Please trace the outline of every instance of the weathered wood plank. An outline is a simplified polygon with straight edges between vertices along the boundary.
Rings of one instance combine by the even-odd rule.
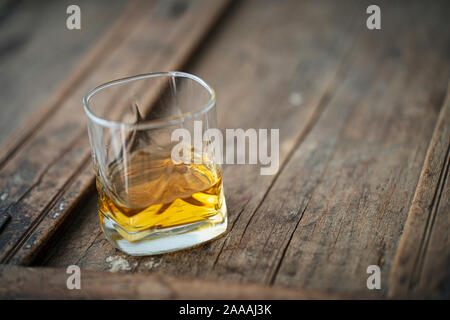
[[[267,249],[261,249],[265,254],[254,258],[274,260],[268,256],[277,236],[283,238],[284,252],[277,251],[281,258],[278,267],[265,274],[274,284],[343,292],[366,292],[367,268],[370,264],[381,267],[381,291],[372,291],[375,296],[386,295],[388,287],[388,277],[409,207],[415,190],[429,142],[444,98],[450,71],[448,52],[449,30],[442,31],[446,18],[443,12],[448,4],[441,2],[430,5],[414,1],[408,8],[408,15],[399,20],[405,7],[391,7],[383,12],[383,33],[366,31],[354,51],[355,55],[340,88],[311,134],[299,148],[272,190],[272,197],[267,198],[242,241],[242,247],[258,246],[257,242],[265,241]],[[269,237],[255,239],[250,236],[256,229],[266,227],[264,221],[270,217],[281,219]],[[284,196],[287,202],[277,208],[272,204],[277,195]],[[296,225],[286,233],[285,224],[292,224],[292,219]],[[289,216],[290,210],[294,210],[296,218]],[[274,216],[274,212],[282,212],[281,218]],[[252,263],[246,269],[250,270]]]
[[[81,97],[92,87],[108,80],[142,72],[142,70],[155,71],[159,69],[178,69],[190,55],[215,21],[225,9],[229,1],[212,2],[199,0],[192,2],[183,2],[183,10],[179,10],[180,3],[171,1],[159,2],[143,2],[136,8],[137,14],[129,30],[125,30],[121,44],[100,62],[84,81],[67,95],[59,107],[39,130],[31,136],[0,170],[0,188],[8,191],[0,205],[0,211],[11,214],[11,219],[0,235],[0,257],[3,262],[11,261],[17,264],[29,254],[33,255],[36,247],[41,245],[65,218],[67,214],[89,189],[93,181],[90,163],[90,152],[81,105]]]
[[[332,91],[323,102],[328,106],[315,126],[293,154],[273,185],[259,183],[261,177],[243,174],[245,167],[228,167],[225,172],[225,181],[232,191],[226,194],[231,198],[230,213],[233,228],[227,236],[206,246],[185,252],[143,259],[129,259],[130,269],[140,272],[150,271],[189,276],[259,282],[327,290],[366,293],[367,265],[378,264],[382,270],[382,290],[376,297],[387,293],[387,278],[410,203],[416,186],[427,148],[445,92],[449,73],[446,50],[448,35],[441,31],[444,9],[436,5],[424,8],[422,3],[414,3],[407,20],[398,20],[402,7],[393,8],[384,14],[384,24],[389,32],[378,34],[365,31],[355,45],[350,56],[340,66],[342,70]],[[76,259],[72,261],[64,249],[56,252],[62,256],[48,262],[62,265],[76,260],[82,267],[108,269],[107,257],[116,253],[98,232],[78,256],[77,236],[70,241]],[[225,100],[227,113],[240,98],[254,99],[261,110],[269,110],[274,102],[257,100],[251,96],[237,94]],[[257,186],[271,187],[269,194],[249,197],[256,202],[248,204],[245,198]],[[233,114],[225,125],[249,127]],[[285,124],[289,129],[290,121],[270,113],[270,121]],[[244,114],[251,110],[244,110],[239,113],[241,119],[250,118],[263,124],[269,123]],[[248,15],[246,10],[259,12],[249,5],[237,14]],[[420,29],[411,28],[412,21],[420,21]],[[295,117],[279,106],[277,112]],[[91,211],[89,223],[95,223],[95,213]],[[235,17],[233,25],[245,30]],[[252,95],[252,87],[246,86],[246,93]],[[209,60],[207,52],[201,63]],[[224,49],[218,40],[217,50]]]
[[[325,290],[366,294],[367,265],[376,264],[382,268],[382,290],[373,295],[380,297],[388,292],[388,277],[429,144],[445,95],[449,75],[448,30],[441,27],[446,23],[447,2],[436,2],[427,6],[422,2],[409,2],[406,16],[404,6],[390,6],[383,1],[383,31],[364,30],[365,16],[361,15],[358,30],[363,30],[349,54],[345,55],[353,37],[348,16],[352,4],[356,13],[365,12],[366,3],[342,3],[253,2],[247,1],[230,17],[224,29],[219,29],[213,43],[202,48],[204,52],[189,70],[202,76],[216,88],[219,95],[220,119],[224,127],[281,128],[281,160],[285,164],[275,177],[260,177],[257,168],[230,166],[225,169],[225,187],[229,205],[231,230],[227,236],[200,248],[174,254],[138,259],[119,256],[127,261],[125,271],[152,272],[212,279],[223,279]],[[117,258],[118,252],[107,243],[98,228],[95,200],[91,198],[88,208],[77,212],[77,217],[57,248],[46,257],[48,265],[63,266],[75,263],[88,269],[109,269],[108,258]],[[446,229],[448,207],[436,206],[434,219],[442,219],[442,232],[437,230],[435,221],[429,243],[439,242],[435,252],[427,251],[431,260],[423,259],[424,274],[431,274],[436,261],[439,269],[445,268],[445,240],[441,236]],[[301,92],[303,105],[290,105],[289,94]],[[443,178],[441,186],[442,201],[448,202]],[[334,27],[316,29],[325,21]]]
[[[43,268],[28,268],[9,265],[0,265],[0,299],[7,299],[136,299],[182,299],[191,300],[200,299],[204,300],[217,299],[307,299],[339,299],[349,298],[330,294],[284,288],[270,287],[258,285],[244,285],[237,283],[231,283],[191,279],[176,278],[162,275],[144,275],[118,274],[85,270],[81,270],[81,290],[68,290],[66,284],[68,276],[65,269]]]
[[[352,2],[338,3],[332,2],[306,2],[290,1],[281,3],[277,2],[246,1],[238,5],[215,34],[213,40],[201,49],[197,58],[188,70],[201,76],[215,87],[218,97],[219,122],[222,128],[280,128],[280,162],[285,161],[294,145],[305,136],[320,114],[324,103],[332,93],[343,57],[350,47],[354,34],[348,15],[356,12]],[[137,272],[153,271],[192,277],[207,277],[222,247],[228,242],[230,237],[240,237],[247,222],[276,177],[260,175],[258,166],[227,166],[224,171],[224,182],[230,220],[230,233],[225,237],[200,248],[161,257],[137,259],[125,257]],[[119,254],[105,239],[98,227],[95,199],[85,211],[80,210],[79,215],[72,225],[78,228],[71,228],[64,235],[60,244],[46,263],[52,266],[64,266],[75,263],[86,269],[109,269],[107,257]],[[314,23],[322,24],[331,23],[334,28],[324,28],[318,33]],[[304,101],[299,104],[290,97],[299,93]],[[242,226],[236,223],[243,219]]]
[[[64,210],[58,215],[53,217],[56,222],[64,221],[66,200],[63,196],[67,188],[77,188],[78,184],[74,184],[74,180],[79,172],[88,162],[88,142],[83,131],[85,130],[83,114],[81,107],[80,99],[89,89],[101,82],[102,72],[92,74],[87,80],[86,84],[75,85],[68,94],[59,97],[65,99],[56,106],[51,103],[39,110],[43,118],[38,124],[44,122],[43,126],[38,126],[28,140],[23,141],[17,140],[18,146],[13,146],[15,153],[7,159],[0,171],[0,185],[4,191],[5,196],[0,205],[0,211],[8,213],[12,218],[6,229],[0,235],[1,258],[4,262],[9,259],[8,255],[12,254],[11,249],[20,247],[30,229],[36,227],[44,217],[43,212],[48,213],[53,205]],[[106,72],[115,66],[114,72],[121,71],[129,66],[117,68],[123,58],[123,52],[117,50],[112,52],[100,67]],[[122,33],[116,33],[116,38],[110,35],[106,37],[114,40],[113,44],[118,45],[136,26],[136,21],[126,26],[119,24],[117,28]],[[135,7],[136,14],[141,15],[152,7],[152,3]],[[100,54],[104,53],[101,47],[93,50]],[[26,245],[28,251],[34,247],[32,243]],[[58,226],[53,222],[48,226],[51,231],[53,226]],[[85,187],[93,181],[83,181]],[[47,107],[52,111],[49,117]],[[94,59],[88,56],[87,60]],[[67,117],[68,113],[74,116]],[[44,197],[38,195],[44,193]]]
[[[441,110],[439,120],[434,132],[427,154],[418,185],[408,216],[390,277],[390,290],[389,294],[393,297],[398,296],[407,296],[450,297],[450,242],[449,238],[450,230],[450,191],[449,174],[450,122],[450,87],[448,87],[446,100]]]
[[[79,79],[82,73],[89,69],[76,63],[91,46],[115,21],[126,8],[125,0],[103,1],[90,1],[82,0],[77,2],[82,11],[82,30],[67,31],[65,20],[67,16],[66,9],[72,2],[67,0],[63,1],[37,2],[29,1],[11,1],[9,6],[5,1],[5,8],[0,19],[0,92],[2,99],[2,107],[0,111],[0,144],[4,144],[0,152],[0,164],[6,156],[11,156],[11,150],[8,146],[17,145],[17,141],[29,135],[39,121],[46,120],[43,116],[33,112],[41,103],[50,102],[54,106],[58,104],[59,98],[55,97],[48,99],[49,95],[53,92],[60,96],[73,87],[75,79]],[[48,113],[52,108],[48,107],[43,109]],[[15,130],[21,123],[20,130]],[[7,139],[13,132],[13,136]],[[67,77],[72,81],[67,81]]]

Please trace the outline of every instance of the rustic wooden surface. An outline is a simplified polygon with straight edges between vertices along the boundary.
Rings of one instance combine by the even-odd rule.
[[[2,99],[2,108],[0,120],[0,143],[3,143],[16,127],[25,121],[35,117],[28,117],[39,105],[47,103],[50,93],[62,94],[64,90],[57,85],[67,77],[71,77],[83,70],[74,68],[77,62],[86,52],[102,35],[120,15],[125,6],[125,0],[77,1],[78,5],[83,8],[83,29],[72,32],[64,28],[66,7],[73,3],[69,0],[57,1],[25,1],[7,0],[0,3],[0,91]]]
[[[141,281],[147,281],[139,298],[184,297],[201,298],[216,281],[223,284],[216,297],[243,297],[291,298],[364,297],[450,297],[449,189],[450,103],[449,91],[450,53],[449,3],[445,1],[382,1],[382,30],[371,31],[365,28],[367,1],[153,1],[133,2],[124,6],[120,16],[90,48],[73,71],[59,87],[47,95],[47,101],[5,143],[0,153],[0,263],[64,268],[74,263],[85,269],[129,273],[121,276],[84,271],[89,279],[97,277],[117,282],[117,289],[130,279],[130,293]],[[186,70],[202,77],[216,89],[218,96],[219,123],[222,128],[280,128],[280,169],[275,176],[260,176],[258,166],[227,166],[223,172],[229,215],[229,231],[226,236],[198,248],[154,257],[133,258],[120,253],[108,243],[99,229],[88,142],[80,99],[88,89],[105,81],[133,74],[172,69]],[[14,291],[0,290],[0,297],[31,297],[36,295],[32,288],[46,282],[53,269],[34,271],[17,267],[1,267],[0,281],[7,289],[26,278],[31,283]],[[367,290],[367,267],[373,264],[381,266],[381,290]],[[147,289],[166,276],[176,289],[173,297],[164,290]],[[116,290],[100,292],[96,282],[85,291],[85,297],[115,297]],[[195,296],[178,295],[177,290],[194,282],[200,287]],[[65,275],[48,285],[57,289]],[[29,110],[36,103],[28,96]]]
[[[98,45],[112,47],[116,50],[104,50],[95,48],[95,54],[101,54],[101,63],[92,68],[84,80],[76,85],[61,99],[51,115],[45,113],[39,127],[9,156],[0,170],[0,188],[5,191],[3,200],[0,204],[0,210],[11,216],[20,211],[8,224],[0,236],[0,262],[24,263],[36,254],[35,249],[48,240],[48,238],[68,216],[67,213],[92,190],[93,180],[89,144],[85,126],[85,116],[80,107],[80,99],[86,92],[106,79],[122,78],[127,75],[139,73],[143,70],[168,69],[177,69],[189,55],[223,9],[227,1],[195,1],[180,12],[177,5],[170,6],[170,2],[142,1],[133,7],[130,18],[119,20],[119,26],[114,28],[114,37],[108,37],[114,44],[102,42]],[[193,25],[201,13],[207,16],[189,30],[189,35],[185,34],[188,27]],[[93,59],[88,55],[87,60]],[[150,36],[148,30],[152,30]]]
[[[425,293],[431,297],[438,297],[441,292],[448,294],[449,274],[441,271],[449,269],[449,257],[448,253],[450,246],[449,234],[450,226],[450,187],[448,178],[450,157],[449,153],[450,145],[450,91],[448,87],[447,96],[432,138],[416,192],[408,214],[408,219],[404,229],[404,235],[401,239],[391,274],[391,281],[392,295],[410,293],[419,296]]]
[[[284,288],[276,288],[253,284],[244,286],[239,283],[216,281],[205,281],[194,279],[176,278],[169,276],[154,274],[127,275],[101,272],[88,270],[83,271],[81,279],[81,290],[67,290],[66,283],[68,275],[65,269],[41,268],[26,268],[9,265],[0,266],[0,297],[4,298],[35,299],[124,299],[181,299],[185,300],[198,299],[303,299],[334,299],[349,298],[326,293]]]

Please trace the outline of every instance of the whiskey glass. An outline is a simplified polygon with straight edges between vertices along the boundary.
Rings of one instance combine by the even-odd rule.
[[[98,193],[98,210],[101,227],[106,237],[117,249],[134,256],[159,254],[192,247],[218,237],[227,230],[227,212],[223,189],[221,164],[216,160],[217,148],[211,148],[211,142],[205,133],[208,129],[217,128],[215,91],[199,77],[183,72],[161,72],[141,75],[108,82],[93,89],[83,98]],[[186,136],[201,140],[201,145],[185,141],[176,162],[173,157],[173,148],[180,145],[180,139],[174,141],[173,132],[182,129]]]

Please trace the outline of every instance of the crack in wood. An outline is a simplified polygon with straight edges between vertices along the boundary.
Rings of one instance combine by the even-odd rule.
[[[66,191],[76,180],[80,171],[85,167],[90,164],[90,156],[88,156],[81,163],[74,172],[58,191],[55,195],[45,207],[35,220],[34,219],[30,225],[11,249],[7,252],[2,260],[2,263],[7,263],[12,257],[23,245],[33,233],[36,228],[48,213],[58,202],[64,195]],[[68,207],[65,211],[66,215],[71,212]]]
[[[27,146],[27,142],[29,142],[51,118],[62,105],[67,96],[85,80],[93,71],[98,62],[104,60],[107,55],[112,52],[112,47],[119,45],[121,41],[125,39],[130,26],[134,26],[133,21],[142,9],[139,9],[143,2],[141,1],[131,1],[125,9],[121,16],[110,29],[106,35],[92,48],[73,70],[70,76],[61,86],[58,90],[55,90],[53,94],[46,103],[39,108],[6,140],[0,153],[0,169],[4,167],[18,152]]]
[[[269,279],[269,283],[270,285],[274,285],[276,278],[276,277],[281,266],[288,248],[295,233],[301,221],[304,214],[308,208],[310,203],[310,201],[309,200],[307,204],[305,207],[302,211],[300,216],[295,226],[293,231],[290,235],[287,244],[282,249],[282,253],[280,259],[278,259],[276,266],[272,274]]]
[[[91,242],[83,254],[77,259],[75,264],[78,265],[83,259],[86,255],[89,250],[96,242],[99,237],[100,236],[102,235],[102,231],[100,230]]]
[[[217,254],[213,261],[213,263],[211,267],[211,269],[214,269],[224,248],[226,244],[228,239],[229,239],[229,235],[233,229],[237,221],[242,213],[245,209],[247,205],[250,200],[247,200],[246,204],[244,206],[240,211],[237,216],[234,220],[231,227],[229,231],[225,237]]]
[[[449,228],[445,224],[435,231],[436,227],[436,219],[445,219],[445,217],[439,217],[442,196],[449,197],[443,192],[448,182],[450,150],[449,128],[450,102],[450,83],[448,83],[444,100],[441,104],[440,113],[434,127],[433,134],[429,141],[426,156],[423,163],[420,176],[402,233],[395,258],[394,265],[390,274],[390,283],[389,296],[394,297],[414,296],[419,291],[429,295],[433,295],[433,291],[439,291],[444,294],[437,286],[448,283],[448,272],[442,269],[448,268],[448,248],[446,248],[446,234]],[[434,262],[426,263],[429,259],[437,259],[438,255],[443,260]],[[434,246],[430,252],[429,245],[433,238]]]
[[[82,139],[86,137],[84,131],[74,138],[62,151],[54,160],[54,161],[50,163],[43,169],[29,186],[25,189],[21,195],[4,209],[6,213],[10,212],[12,208],[22,201],[25,197],[29,195],[34,188],[40,184],[48,171],[56,165],[57,165],[60,160],[66,155],[73,150],[73,145],[75,145]]]
[[[428,208],[429,212],[426,223],[425,230],[423,234],[418,253],[415,259],[413,268],[412,275],[409,281],[408,289],[411,290],[418,284],[419,280],[422,270],[428,248],[429,243],[433,230],[434,224],[440,203],[440,201],[444,187],[448,177],[450,160],[450,143],[447,148],[445,159],[446,159],[440,173],[438,183],[431,204]]]

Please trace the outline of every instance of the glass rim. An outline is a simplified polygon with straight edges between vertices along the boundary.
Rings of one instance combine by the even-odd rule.
[[[108,127],[132,129],[141,130],[159,128],[177,124],[201,115],[209,111],[215,105],[216,97],[214,89],[199,77],[189,73],[177,71],[169,71],[167,72],[159,72],[142,74],[110,81],[100,85],[90,90],[82,99],[84,110],[89,119],[104,127]],[[145,120],[137,124],[126,123],[118,121],[108,120],[96,115],[89,107],[89,101],[95,94],[104,89],[115,85],[122,84],[138,80],[153,78],[162,76],[183,77],[195,81],[208,91],[210,95],[210,98],[207,104],[198,111],[187,112],[177,116],[162,118],[163,119]]]

